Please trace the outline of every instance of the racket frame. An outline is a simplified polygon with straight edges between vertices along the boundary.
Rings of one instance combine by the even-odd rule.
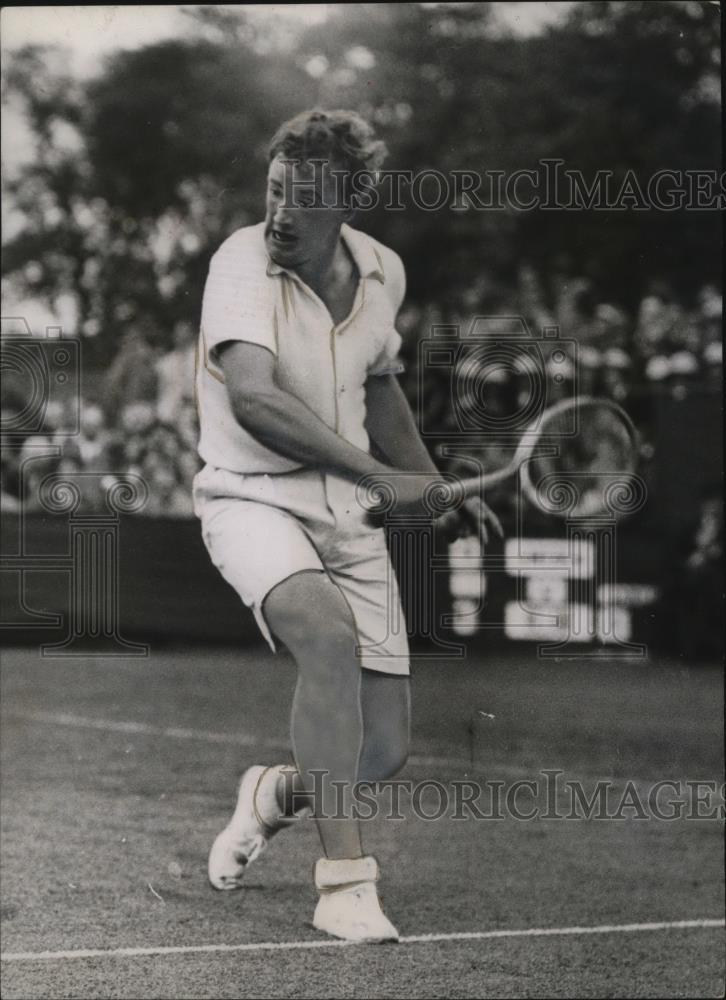
[[[518,474],[522,490],[533,505],[546,513],[572,516],[568,510],[549,509],[543,506],[530,476],[529,463],[535,449],[547,435],[547,427],[553,418],[578,408],[595,405],[609,410],[623,425],[630,439],[632,452],[632,468],[613,471],[626,476],[634,474],[639,448],[639,437],[633,421],[620,405],[611,400],[588,396],[573,399],[562,400],[543,411],[537,419],[531,423],[523,433],[512,458],[508,464],[500,469],[461,481],[460,487],[465,498],[479,497],[485,489],[504,481]],[[553,439],[553,449],[557,445]]]

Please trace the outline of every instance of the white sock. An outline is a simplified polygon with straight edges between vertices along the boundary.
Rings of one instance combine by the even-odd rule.
[[[274,828],[294,821],[294,817],[286,817],[279,805],[277,791],[280,780],[285,774],[295,770],[289,765],[285,764],[268,767],[258,782],[255,794],[255,807],[260,818],[265,825]]]

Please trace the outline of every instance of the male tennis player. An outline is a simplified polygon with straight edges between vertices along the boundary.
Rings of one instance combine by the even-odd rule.
[[[266,847],[269,839],[307,805],[313,810],[325,856],[315,866],[315,882],[320,895],[313,926],[340,938],[355,941],[397,940],[398,932],[382,911],[376,888],[378,863],[362,851],[359,823],[350,814],[350,790],[356,781],[375,782],[395,775],[407,758],[409,724],[409,663],[405,630],[388,627],[400,604],[382,530],[370,526],[356,499],[356,482],[370,473],[419,472],[391,478],[401,504],[416,503],[437,475],[398,382],[400,337],[393,324],[404,297],[406,275],[397,254],[348,224],[355,210],[349,181],[353,171],[377,171],[386,151],[362,117],[347,111],[300,113],[280,128],[270,144],[265,221],[236,231],[212,258],[203,301],[197,382],[201,429],[199,451],[206,464],[195,480],[195,506],[212,561],[253,612],[267,643],[283,642],[297,663],[298,679],[292,710],[291,730],[296,767],[252,767],[242,776],[234,816],[213,843],[208,864],[209,882],[218,889],[240,888],[246,866]],[[345,791],[346,820],[326,818],[338,809],[333,782]],[[460,510],[444,514],[444,530],[455,534],[463,518]],[[370,456],[371,439],[387,460],[383,463]]]

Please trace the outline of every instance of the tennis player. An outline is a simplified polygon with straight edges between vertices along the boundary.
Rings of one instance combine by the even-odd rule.
[[[271,649],[282,642],[297,663],[298,677],[290,721],[295,766],[253,766],[241,778],[234,815],[212,845],[207,868],[211,885],[222,890],[241,888],[246,866],[306,807],[315,816],[324,855],[314,867],[319,897],[313,920],[315,928],[348,941],[396,941],[398,932],[382,911],[376,887],[379,871],[376,859],[363,853],[359,824],[350,811],[352,785],[391,778],[406,761],[409,735],[409,661],[405,630],[391,628],[392,613],[400,616],[399,598],[382,531],[369,525],[356,499],[356,483],[367,474],[389,475],[401,504],[414,504],[438,477],[395,376],[402,371],[395,320],[405,294],[405,271],[396,253],[349,224],[356,208],[349,179],[356,171],[377,171],[386,149],[360,115],[346,111],[311,111],[283,124],[270,142],[265,222],[238,229],[212,257],[203,303],[196,384],[201,426],[199,450],[205,465],[194,482],[195,507],[212,561],[252,612]],[[465,529],[462,509],[443,514],[443,530],[453,535]],[[339,791],[343,788],[345,820],[325,818],[340,812]],[[386,461],[370,456],[371,441]]]

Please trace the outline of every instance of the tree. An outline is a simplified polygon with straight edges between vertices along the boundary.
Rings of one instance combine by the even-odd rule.
[[[6,78],[6,95],[22,103],[38,147],[32,165],[8,182],[8,194],[15,210],[23,215],[25,225],[5,244],[4,271],[29,293],[55,302],[61,293],[76,295],[81,332],[88,336],[90,352],[106,358],[127,324],[141,322],[160,343],[168,341],[176,318],[197,320],[209,257],[230,230],[261,218],[266,145],[271,123],[293,114],[312,80],[292,63],[283,63],[282,70],[250,49],[202,40],[195,42],[171,41],[116,55],[84,92],[69,83],[48,52],[28,48],[15,55]],[[74,142],[68,145],[67,134],[72,127]]]
[[[129,323],[146,322],[163,343],[178,318],[197,322],[209,257],[229,231],[261,218],[266,143],[279,121],[312,104],[358,108],[374,121],[391,150],[387,167],[401,170],[474,171],[536,169],[543,158],[558,159],[590,180],[601,169],[622,179],[630,168],[645,179],[658,170],[720,169],[718,78],[719,11],[711,3],[593,2],[573,5],[569,16],[537,37],[514,38],[500,31],[487,4],[334,4],[324,24],[292,29],[286,20],[214,7],[193,12],[200,29],[194,41],[172,40],[117,54],[85,88],[69,77],[59,54],[28,47],[9,60],[4,83],[6,100],[21,105],[35,142],[34,160],[7,184],[8,202],[22,220],[5,245],[3,272],[12,286],[54,304],[62,296],[74,298],[80,327],[100,360]],[[686,296],[707,281],[720,281],[718,212],[486,211],[424,211],[407,199],[405,213],[379,209],[363,214],[359,223],[405,257],[411,299],[442,301],[486,272],[505,286],[525,258],[547,275],[563,254],[599,279],[601,294],[632,308],[650,277],[667,277]]]

